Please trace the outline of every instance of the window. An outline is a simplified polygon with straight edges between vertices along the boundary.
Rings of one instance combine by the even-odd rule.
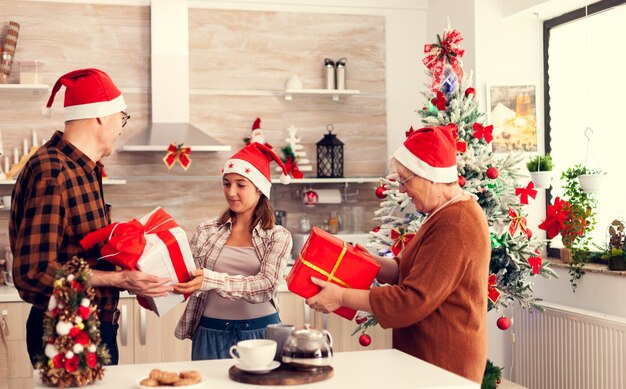
[[[555,175],[577,163],[583,164],[592,169],[601,169],[607,172],[602,189],[597,195],[598,200],[596,229],[591,236],[593,242],[603,247],[607,240],[607,227],[614,218],[626,219],[626,177],[623,173],[626,167],[626,50],[623,45],[626,34],[626,0],[606,0],[544,22],[544,63],[545,75],[546,149],[553,156]],[[550,193],[552,198],[562,195],[561,182],[556,176]],[[590,149],[587,154],[587,139],[584,134],[586,127],[592,128]],[[554,239],[554,247],[562,247],[560,236]]]

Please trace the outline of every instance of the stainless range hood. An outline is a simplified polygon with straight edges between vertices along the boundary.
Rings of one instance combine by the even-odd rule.
[[[203,131],[190,124],[189,92],[188,21],[188,5],[186,0],[151,0],[151,80],[152,124],[120,147],[120,151],[165,151],[171,143],[189,145],[192,151],[230,151],[232,146],[224,145]]]

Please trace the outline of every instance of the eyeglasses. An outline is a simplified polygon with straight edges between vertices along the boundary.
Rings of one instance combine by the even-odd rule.
[[[412,175],[400,181],[399,182],[399,186],[405,190],[407,189],[405,183],[407,182],[416,176],[415,174]]]
[[[132,117],[124,111],[122,111],[122,127],[126,127],[125,126],[130,118]]]

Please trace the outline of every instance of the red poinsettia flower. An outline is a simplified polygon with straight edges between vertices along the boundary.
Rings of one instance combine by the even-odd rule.
[[[57,355],[53,357],[53,364],[55,368],[60,368],[64,366],[65,362],[65,358],[63,354],[57,354]]]
[[[97,363],[97,357],[95,353],[87,352],[85,354],[85,361],[90,368],[95,368]]]
[[[546,218],[538,227],[546,231],[549,240],[560,234],[564,245],[569,248],[578,237],[584,235],[588,224],[587,218],[591,212],[591,209],[581,210],[572,206],[569,202],[556,197],[553,205],[548,206],[546,214]]]
[[[86,307],[81,305],[78,309],[78,312],[81,317],[86,320],[89,316],[90,315],[90,311],[89,307]]]
[[[86,332],[82,331],[81,332],[77,334],[74,338],[75,343],[77,343],[83,345],[83,346],[89,343],[90,341],[89,335]]]
[[[65,370],[71,373],[77,370],[77,369],[79,365],[79,358],[75,355],[71,358],[66,360],[65,363]]]

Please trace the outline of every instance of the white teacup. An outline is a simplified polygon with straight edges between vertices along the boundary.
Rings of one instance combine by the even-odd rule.
[[[229,351],[231,357],[239,361],[241,364],[250,369],[261,369],[270,365],[275,355],[277,345],[276,341],[268,339],[252,339],[238,342],[237,345],[232,346]]]

